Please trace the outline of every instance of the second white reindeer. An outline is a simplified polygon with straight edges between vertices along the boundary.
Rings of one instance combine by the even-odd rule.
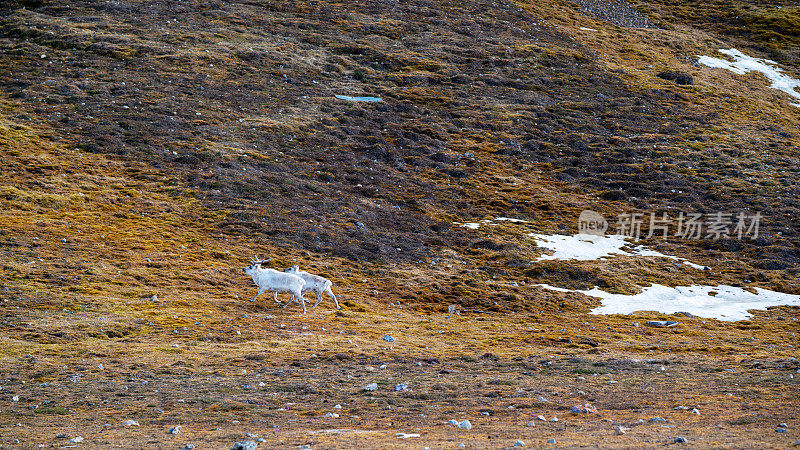
[[[258,296],[267,291],[280,292],[289,292],[293,294],[295,298],[302,306],[304,315],[307,311],[302,293],[306,283],[303,278],[295,274],[275,270],[268,268],[262,268],[260,265],[266,261],[250,258],[251,266],[244,268],[244,272],[250,276],[258,287],[258,292],[251,301],[255,301]],[[291,301],[282,306],[286,307]]]
[[[337,309],[341,309],[338,303],[337,297],[333,293],[331,289],[332,285],[332,282],[326,278],[303,271],[299,269],[299,266],[295,265],[289,268],[284,269],[284,273],[295,275],[301,277],[305,282],[303,289],[303,293],[310,291],[315,293],[317,300],[312,309],[317,307],[322,300],[322,294],[325,293],[329,295],[333,299]],[[277,292],[273,292],[273,297],[277,303]],[[290,303],[295,300],[291,300]]]

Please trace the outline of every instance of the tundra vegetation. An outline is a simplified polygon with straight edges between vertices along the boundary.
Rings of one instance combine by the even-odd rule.
[[[800,109],[758,74],[739,75],[695,64],[698,54],[719,57],[718,48],[731,48],[779,63],[787,74],[799,78],[796,1],[607,1],[635,23],[641,14],[653,27],[626,29],[572,1],[438,1],[123,0],[117,1],[17,0],[0,2],[0,435],[4,448],[39,446],[226,448],[256,433],[266,447],[467,447],[544,446],[656,447],[684,437],[690,445],[709,447],[783,448],[798,440],[798,307],[755,311],[752,320],[735,322],[643,311],[629,315],[592,316],[600,300],[577,293],[546,290],[533,285],[634,294],[652,283],[672,286],[725,285],[800,294],[798,271]],[[758,212],[764,215],[759,239],[650,239],[642,245],[711,268],[699,271],[671,259],[633,255],[586,261],[545,260],[530,234],[572,234],[586,208],[612,221],[620,212]],[[272,268],[296,265],[333,282],[342,310],[326,302],[306,313],[268,301],[250,302],[254,284],[242,271],[241,255],[273,254]],[[347,101],[334,96],[381,97],[381,102]],[[674,327],[649,327],[646,322],[677,321]]]

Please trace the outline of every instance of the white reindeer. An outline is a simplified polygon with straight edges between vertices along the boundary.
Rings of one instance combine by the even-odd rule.
[[[305,286],[305,281],[300,276],[267,268],[267,269],[262,268],[261,264],[267,261],[250,258],[251,265],[243,269],[245,273],[249,275],[258,287],[258,291],[251,301],[254,301],[261,294],[268,291],[281,292],[290,292],[295,296],[294,300],[299,301],[302,306],[304,315],[307,311],[302,293]],[[284,309],[291,301],[282,306]]]
[[[322,300],[321,293],[326,293],[333,298],[337,309],[341,309],[338,303],[337,297],[333,293],[331,289],[332,283],[331,281],[323,277],[306,272],[299,269],[299,266],[295,265],[289,268],[284,269],[284,273],[292,274],[300,277],[306,282],[303,288],[303,292],[312,291],[316,294],[317,301],[312,307],[312,309],[317,307]],[[277,303],[277,292],[273,292],[273,298]],[[295,300],[290,300],[289,303],[290,303]]]

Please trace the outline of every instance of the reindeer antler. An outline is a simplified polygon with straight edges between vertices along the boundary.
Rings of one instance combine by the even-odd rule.
[[[269,258],[265,260],[263,260],[257,257],[256,258],[250,257],[249,258],[249,262],[250,260],[251,264],[259,264],[265,263],[271,260],[271,258]]]

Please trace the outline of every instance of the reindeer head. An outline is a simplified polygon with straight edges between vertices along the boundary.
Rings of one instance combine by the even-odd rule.
[[[261,269],[261,264],[270,261],[270,259],[263,260],[256,258],[250,257],[249,260],[251,265],[243,269],[245,273],[252,276],[255,272]]]

